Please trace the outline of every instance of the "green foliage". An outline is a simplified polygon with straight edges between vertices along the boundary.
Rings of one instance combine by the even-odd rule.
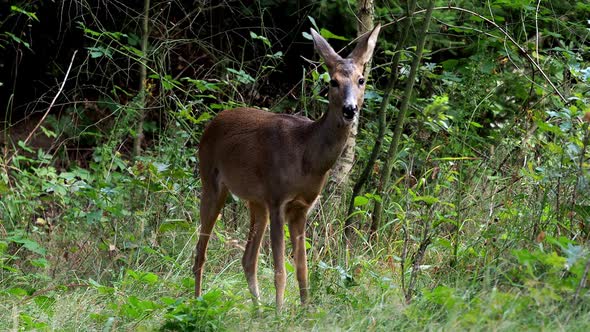
[[[225,320],[226,316],[234,304],[224,299],[221,290],[216,290],[208,292],[201,297],[196,299],[182,300],[176,300],[169,298],[164,301],[168,303],[167,312],[164,316],[165,321],[160,330],[163,331],[201,331],[205,332],[218,331],[222,331],[227,330]]]
[[[148,52],[141,52],[137,17],[105,3],[115,21],[78,5],[77,22],[68,22],[84,38],[80,48],[85,50],[52,111],[29,142],[17,130],[1,135],[0,180],[0,305],[0,326],[15,330],[361,330],[588,330],[590,299],[587,286],[590,230],[589,166],[590,72],[587,17],[590,9],[584,2],[488,1],[454,1],[452,5],[469,9],[499,24],[543,68],[546,79],[505,36],[480,17],[450,9],[447,2],[439,1],[416,87],[390,187],[376,192],[382,164],[374,166],[366,191],[354,198],[355,217],[361,218],[355,241],[347,248],[340,232],[344,217],[329,194],[323,195],[318,209],[310,215],[306,244],[309,259],[312,303],[309,308],[300,308],[292,261],[287,260],[288,283],[284,313],[274,313],[273,265],[269,248],[262,246],[259,268],[262,303],[254,314],[240,262],[249,221],[243,203],[228,204],[211,240],[202,298],[191,299],[195,284],[191,272],[201,184],[198,175],[197,143],[207,123],[221,110],[248,104],[318,118],[327,102],[325,88],[330,78],[325,67],[298,63],[292,59],[311,58],[311,43],[305,41],[310,25],[340,47],[357,35],[349,1],[321,1],[302,8],[291,2],[269,0],[253,4],[223,3],[210,8],[201,3],[189,19],[179,1],[155,3]],[[361,118],[357,148],[358,165],[366,161],[376,138],[376,117],[401,24],[395,23],[383,28]],[[46,8],[54,2],[13,1],[1,20],[0,45],[7,54],[41,54],[36,27],[50,18]],[[131,158],[128,141],[136,135],[136,115],[147,105],[145,150],[141,157]],[[392,100],[398,100],[405,82],[417,35],[412,37],[403,53]],[[375,12],[382,24],[401,17],[405,4],[379,2]],[[374,202],[384,203],[385,220],[373,238],[368,231]],[[13,117],[19,123],[17,110],[25,108],[33,114],[44,113],[49,103],[41,98],[30,106],[15,105]],[[142,65],[149,65],[145,91],[138,91],[137,72]],[[47,68],[52,84],[63,77],[63,63]],[[393,125],[398,114],[397,103],[387,105],[387,120]],[[567,98],[561,101],[546,80],[553,82]],[[392,140],[391,125],[384,136],[385,146]],[[143,93],[148,103],[139,103]]]

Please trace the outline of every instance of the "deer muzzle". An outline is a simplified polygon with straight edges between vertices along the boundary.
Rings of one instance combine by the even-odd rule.
[[[345,119],[350,121],[353,120],[358,110],[358,106],[354,104],[347,104],[343,106],[343,116]]]

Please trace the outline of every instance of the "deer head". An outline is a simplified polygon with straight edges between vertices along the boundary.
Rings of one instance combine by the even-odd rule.
[[[340,111],[343,119],[346,123],[351,123],[358,116],[358,112],[363,103],[366,79],[363,75],[365,64],[371,59],[381,26],[378,24],[373,30],[360,37],[354,50],[345,58],[338,55],[324,38],[313,29],[311,31],[316,50],[324,60],[328,68],[330,78],[329,103],[331,112]]]

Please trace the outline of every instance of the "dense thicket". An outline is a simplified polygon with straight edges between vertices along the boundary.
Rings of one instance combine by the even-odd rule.
[[[348,47],[357,35],[357,1],[229,1],[1,0],[0,5],[0,168],[0,325],[16,329],[181,329],[194,330],[287,328],[394,330],[398,329],[586,329],[590,324],[588,291],[590,220],[589,182],[590,64],[590,4],[586,1],[495,0],[485,1],[436,1],[427,34],[421,34],[428,1],[375,1],[375,21],[384,24],[373,61],[356,147],[356,165],[337,205],[330,190],[324,193],[319,206],[309,217],[308,249],[313,309],[299,309],[293,275],[289,279],[287,312],[275,316],[271,307],[252,317],[246,284],[239,267],[249,220],[244,205],[233,199],[225,208],[210,246],[203,298],[192,300],[191,262],[197,226],[200,184],[196,168],[197,143],[205,125],[220,110],[242,105],[318,118],[324,109],[329,78],[314,52],[308,29],[313,26],[338,49]],[[272,264],[266,247],[261,260],[261,287],[272,304]],[[381,141],[358,194],[350,195],[377,142]],[[415,56],[420,37],[426,38],[422,58]],[[347,222],[354,227],[351,237],[345,239],[342,226]],[[415,58],[417,76],[412,85],[407,82]]]

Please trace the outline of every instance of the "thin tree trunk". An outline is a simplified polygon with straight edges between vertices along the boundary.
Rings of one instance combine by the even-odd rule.
[[[147,56],[149,29],[149,16],[150,0],[144,0],[144,6],[142,26],[142,34],[141,49],[143,56],[140,65],[140,73],[139,92],[137,104],[138,108],[136,134],[134,138],[134,143],[133,152],[135,156],[139,156],[141,153],[141,147],[144,136],[143,129],[145,116],[146,98],[147,60]]]
[[[383,211],[383,203],[386,199],[386,195],[389,185],[395,156],[397,155],[399,143],[405,120],[409,104],[411,99],[414,83],[421,60],[426,38],[426,34],[430,24],[434,4],[434,0],[430,0],[427,9],[421,29],[418,33],[418,37],[416,53],[413,59],[410,71],[405,88],[403,98],[400,107],[399,114],[393,134],[393,137],[388,150],[386,158],[384,162],[383,171],[378,188],[378,192],[382,199],[381,202],[376,201],[374,208],[371,229],[379,229],[381,223]]]
[[[358,116],[353,123],[350,133],[343,151],[341,155],[336,162],[332,169],[328,186],[331,193],[335,196],[331,199],[339,201],[348,179],[354,163],[356,140],[358,129]],[[360,36],[373,29],[374,25],[374,0],[359,0],[358,5],[357,35]],[[364,75],[366,79],[369,75],[371,67],[371,60],[365,66]]]
[[[359,0],[358,5],[357,36],[361,36],[374,28],[374,0]],[[370,61],[366,63],[364,73],[365,79],[369,76],[371,69],[372,60],[368,60]]]
[[[384,136],[386,127],[386,121],[387,109],[393,89],[398,78],[398,67],[402,52],[406,44],[411,26],[409,20],[406,20],[402,29],[402,35],[396,46],[395,54],[390,67],[390,74],[378,114],[378,131],[372,151],[368,161],[356,184],[354,185],[347,212],[347,218],[345,224],[345,234],[348,240],[351,241],[354,220],[352,214],[354,211],[354,198],[359,195],[363,187],[368,180],[382,146]],[[407,15],[411,16],[415,10],[416,0],[412,0],[407,9]],[[375,233],[376,229],[371,229],[371,234]]]

